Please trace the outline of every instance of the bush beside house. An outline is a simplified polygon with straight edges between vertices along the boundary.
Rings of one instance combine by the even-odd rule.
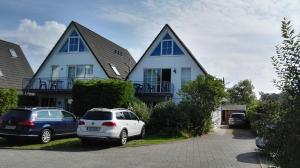
[[[1,115],[11,108],[13,108],[17,107],[18,103],[18,94],[16,90],[14,89],[0,89],[0,115]]]
[[[225,88],[222,81],[210,75],[205,76],[198,76],[196,80],[189,82],[183,86],[179,94],[181,95],[183,99],[179,104],[169,101],[160,103],[155,106],[151,115],[149,124],[152,132],[161,133],[165,133],[170,135],[174,135],[185,132],[189,134],[195,135],[199,135],[203,134],[208,133],[212,126],[212,112],[218,108],[221,104],[222,100],[226,95]]]
[[[73,87],[72,92],[73,101],[72,105],[72,109],[76,115],[82,116],[89,109],[97,107],[110,108],[122,107],[127,108],[134,98],[134,94],[132,82],[117,80],[109,79],[111,80],[94,80],[84,81],[80,80],[76,81]]]
[[[143,121],[147,124],[149,123],[150,115],[150,111],[147,105],[143,102],[137,98],[134,98],[130,103],[129,108],[131,111],[135,112],[136,115]]]

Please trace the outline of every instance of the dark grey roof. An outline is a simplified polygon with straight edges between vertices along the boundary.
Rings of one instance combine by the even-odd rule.
[[[167,23],[161,30],[152,42],[148,47],[142,56],[135,65],[132,69],[131,71],[126,78],[127,80],[130,74],[135,68],[143,58],[154,43],[158,38],[161,33],[162,33],[164,29],[169,29],[172,33],[177,38],[179,42],[192,58],[198,66],[203,72],[206,76],[208,74],[206,70],[203,67],[197,60],[190,50],[187,47],[177,35],[173,30]]]
[[[33,72],[22,50],[19,45],[9,42],[2,40],[0,40],[0,69],[2,72],[4,76],[0,78],[0,88],[14,88],[18,90],[22,90],[22,80],[25,78],[30,78],[33,76]],[[16,53],[18,57],[14,58],[12,57],[10,52],[9,49],[13,49]]]
[[[101,36],[92,31],[85,27],[75,22],[73,22],[80,34],[87,44],[89,48],[96,57],[102,67],[108,76],[108,77],[112,78],[116,78],[125,79],[128,74],[130,71],[134,66],[136,62],[135,61],[128,51],[128,50]],[[114,72],[110,64],[113,64],[118,70],[120,74],[119,76]]]
[[[57,46],[59,41],[61,41],[62,37],[66,34],[67,31],[73,24],[77,30],[80,34],[84,41],[86,42],[87,46],[95,57],[98,62],[103,69],[106,74],[109,78],[124,79],[125,79],[130,71],[134,66],[136,62],[130,54],[127,49],[125,49],[109,40],[101,36],[76,22],[72,21],[67,28],[63,34],[52,49],[48,55],[35,74],[36,75],[44,64],[45,64],[47,60]],[[119,72],[120,74],[121,75],[117,75],[114,71],[111,66],[111,64],[115,66]]]

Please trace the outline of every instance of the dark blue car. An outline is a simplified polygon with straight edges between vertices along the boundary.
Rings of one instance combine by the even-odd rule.
[[[14,137],[34,137],[39,138],[42,143],[46,143],[50,142],[53,137],[57,136],[76,135],[76,131],[78,124],[75,116],[71,113],[59,108],[39,107],[34,108],[21,108],[11,109],[0,118],[0,137],[8,139]]]

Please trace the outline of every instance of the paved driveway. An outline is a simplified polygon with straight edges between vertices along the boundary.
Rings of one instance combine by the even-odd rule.
[[[109,167],[114,168],[118,167],[123,168],[147,167],[148,168],[174,168],[178,167],[187,168],[191,167],[204,168],[253,168],[260,167],[254,149],[255,149],[254,140],[250,133],[244,130],[239,130],[219,129],[214,133],[200,137],[167,144],[139,147],[131,147],[125,148],[119,147],[90,151],[52,151],[30,150],[20,150],[0,149],[0,168],[57,168],[86,168],[90,167],[95,168],[104,168]]]

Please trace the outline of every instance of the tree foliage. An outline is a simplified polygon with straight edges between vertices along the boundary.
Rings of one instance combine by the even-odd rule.
[[[254,86],[253,86],[251,81],[249,80],[244,80],[242,81],[241,81],[237,84],[236,84],[232,87],[227,90],[227,91],[229,94],[229,99],[230,103],[235,104],[243,104],[249,106],[255,103],[256,99],[256,98],[255,94],[253,90],[254,90]]]
[[[273,136],[269,136],[266,152],[271,153],[275,161],[279,166],[292,168],[300,167],[300,126],[299,128],[300,122],[300,34],[296,35],[290,21],[284,18],[282,22],[281,30],[283,39],[282,43],[276,46],[276,55],[272,57],[272,62],[274,66],[278,79],[274,81],[276,86],[281,90],[283,95],[286,97],[284,102],[281,108],[285,110],[281,112],[283,115],[275,126],[274,132]]]
[[[10,109],[13,108],[17,107],[18,101],[18,95],[16,90],[14,89],[0,89],[0,115],[6,112]]]
[[[195,130],[197,134],[202,134],[208,132],[211,126],[211,113],[217,109],[221,104],[222,100],[226,95],[225,88],[222,80],[216,78],[210,75],[205,76],[198,76],[196,80],[189,82],[183,86],[179,94],[181,95],[183,99],[180,105],[182,110],[186,111],[186,112],[190,118],[189,122]]]

